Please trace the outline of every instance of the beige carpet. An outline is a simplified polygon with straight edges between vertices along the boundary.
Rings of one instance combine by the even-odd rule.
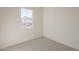
[[[43,37],[41,37],[41,38],[28,41],[25,42],[20,44],[16,45],[3,49],[3,51],[77,51],[77,50],[70,47],[64,45],[51,40]]]

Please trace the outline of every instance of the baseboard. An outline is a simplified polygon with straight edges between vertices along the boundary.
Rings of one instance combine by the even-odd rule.
[[[25,41],[17,43],[18,44],[7,45],[7,46],[0,49],[0,51],[9,47],[10,47],[23,43],[27,41],[27,42],[35,39],[41,38],[43,36],[40,36],[29,40],[25,40]]]
[[[63,45],[67,46],[76,50],[79,51],[78,49],[72,47],[62,43],[55,40],[53,40],[49,38],[44,36],[42,36],[32,39],[26,41],[28,42],[32,40],[40,39],[41,38],[45,38],[53,41]],[[0,49],[1,52],[2,50],[7,48],[10,47],[20,44],[26,42],[25,40],[24,42],[23,42],[13,45],[8,46],[4,48]]]
[[[57,41],[44,36],[43,37],[50,40],[54,40],[53,41],[63,45],[67,46],[76,50],[79,51],[79,49],[77,49],[68,45],[65,44]]]

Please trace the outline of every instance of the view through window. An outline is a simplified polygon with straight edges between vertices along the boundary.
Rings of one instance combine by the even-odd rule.
[[[22,26],[25,28],[32,28],[33,23],[32,25],[33,22],[32,11],[33,10],[25,8],[21,8],[21,14]]]

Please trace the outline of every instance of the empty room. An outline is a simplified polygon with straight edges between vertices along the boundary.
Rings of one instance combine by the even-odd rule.
[[[0,51],[78,51],[79,49],[79,8],[77,7],[71,7],[73,8],[69,7],[0,7]]]

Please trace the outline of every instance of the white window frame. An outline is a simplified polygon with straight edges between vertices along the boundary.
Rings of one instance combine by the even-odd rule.
[[[23,28],[32,28],[33,27],[33,10],[32,9],[26,8],[23,7],[23,8],[21,8],[21,22],[22,22],[22,26]],[[29,26],[26,26],[29,25],[31,23],[32,25]],[[24,11],[26,12],[23,14]],[[25,17],[25,20],[24,20],[24,17]],[[31,21],[29,19],[31,19]],[[31,14],[28,14],[31,13]],[[24,9],[26,9],[24,10]],[[31,18],[32,18],[32,19]],[[28,22],[27,22],[28,21]]]

